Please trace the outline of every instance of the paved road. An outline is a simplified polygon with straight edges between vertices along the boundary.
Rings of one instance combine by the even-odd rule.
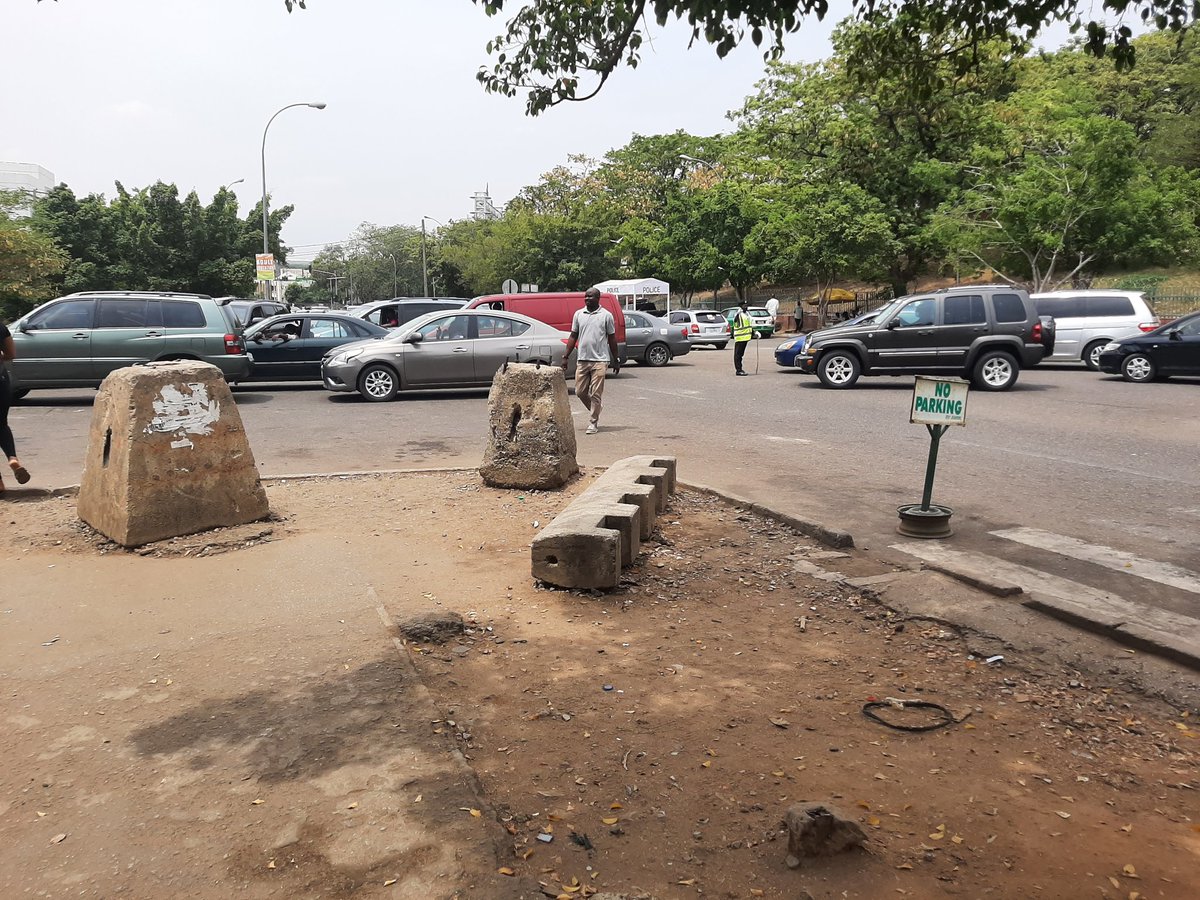
[[[1072,366],[1024,371],[1015,390],[1002,394],[972,393],[966,429],[953,429],[943,440],[934,500],[954,507],[957,533],[950,547],[984,553],[1182,614],[1200,616],[1200,527],[1200,381],[1191,378],[1138,386]],[[751,348],[748,361],[753,372],[755,348],[762,352],[757,376],[734,378],[729,350],[698,349],[661,371],[631,366],[607,385],[603,431],[594,437],[582,434],[582,411],[574,400],[582,464],[595,466],[632,453],[669,452],[679,456],[681,477],[765,501],[784,510],[846,529],[863,545],[898,559],[895,507],[920,498],[928,441],[924,428],[907,423],[912,378],[864,379],[856,389],[843,392],[822,389],[814,379],[775,367],[770,340]],[[425,393],[382,406],[308,386],[250,386],[235,393],[263,474],[476,464],[482,455],[486,392]],[[13,411],[12,422],[27,462],[41,484],[60,485],[79,481],[93,391],[35,393]]]

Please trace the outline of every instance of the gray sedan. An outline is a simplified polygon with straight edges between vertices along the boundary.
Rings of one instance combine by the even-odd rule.
[[[691,347],[686,328],[681,325],[671,325],[664,319],[642,312],[629,311],[625,314],[627,359],[655,367],[665,366],[672,358],[689,353]]]
[[[329,352],[322,361],[322,382],[330,392],[359,392],[368,401],[390,401],[399,391],[490,386],[497,370],[505,361],[532,362],[562,366],[568,335],[546,324],[516,313],[483,308],[426,314],[395,329],[387,338],[346,344]],[[566,374],[573,375],[573,361]]]

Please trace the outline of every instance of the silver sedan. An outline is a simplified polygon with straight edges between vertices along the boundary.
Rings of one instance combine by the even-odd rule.
[[[626,347],[628,359],[654,367],[664,366],[674,358],[689,353],[691,347],[686,328],[682,325],[670,325],[666,320],[641,311],[628,311],[624,313],[626,329]]]
[[[379,402],[393,399],[399,391],[490,386],[497,370],[506,362],[539,362],[562,367],[568,335],[544,323],[516,313],[481,308],[427,314],[399,327],[387,338],[343,345],[331,351],[322,360],[322,382],[330,392],[359,392],[366,400]],[[566,375],[573,376],[573,359]]]

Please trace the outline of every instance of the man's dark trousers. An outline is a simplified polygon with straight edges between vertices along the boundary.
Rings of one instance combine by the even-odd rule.
[[[740,372],[744,371],[743,366],[743,360],[749,341],[734,342],[734,352],[733,359],[735,372]]]

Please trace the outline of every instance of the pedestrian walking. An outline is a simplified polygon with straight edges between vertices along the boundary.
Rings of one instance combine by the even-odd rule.
[[[743,299],[739,301],[739,308],[733,319],[734,362],[735,374],[739,376],[744,376],[748,374],[743,367],[743,360],[748,343],[759,335],[753,330],[753,322],[747,310],[748,301]]]
[[[564,366],[574,350],[578,347],[576,370],[576,395],[590,413],[586,434],[595,434],[598,430],[598,422],[602,407],[603,388],[607,369],[611,362],[615,375],[620,370],[615,321],[611,313],[600,306],[600,291],[592,287],[585,294],[585,308],[575,311],[564,357]]]
[[[6,456],[10,467],[18,483],[23,484],[30,480],[30,475],[17,456],[14,437],[8,423],[8,416],[12,400],[12,385],[8,365],[15,357],[15,347],[11,332],[4,323],[0,322],[0,449]],[[0,477],[0,494],[5,490],[3,479]]]
[[[772,323],[778,331],[778,320],[779,300],[772,296],[766,303],[766,308],[772,320]]]

